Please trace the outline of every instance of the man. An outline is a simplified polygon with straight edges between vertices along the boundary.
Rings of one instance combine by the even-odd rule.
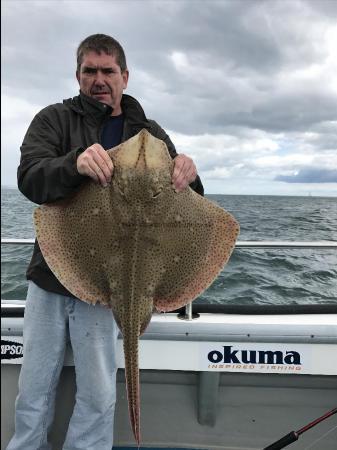
[[[66,343],[69,339],[73,350],[77,384],[76,401],[62,450],[111,450],[113,443],[113,421],[116,393],[116,346],[118,330],[110,310],[101,304],[89,305],[77,299],[60,284],[48,267],[36,241],[34,251],[27,273],[29,285],[26,303],[24,327],[24,358],[19,381],[19,392],[16,402],[15,433],[6,450],[45,450],[51,448],[47,441],[47,434],[53,419],[56,389],[63,363]],[[164,141],[174,161],[174,169],[172,179],[173,188],[180,192],[189,185],[202,195],[203,188],[192,159],[184,155],[177,155],[174,145],[163,129],[155,122],[148,119],[138,101],[122,92],[127,86],[129,75],[123,49],[115,39],[107,35],[97,34],[86,38],[78,47],[76,76],[80,87],[80,95],[43,109],[34,118],[25,136],[21,149],[21,159],[18,171],[18,185],[21,192],[30,200],[39,204],[51,202],[65,198],[79,188],[88,177],[105,187],[109,184],[113,175],[114,167],[105,150],[125,141],[145,128],[156,137]]]

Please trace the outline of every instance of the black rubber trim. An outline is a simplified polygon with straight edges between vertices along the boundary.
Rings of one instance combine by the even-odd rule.
[[[337,314],[337,300],[335,304],[325,304],[321,305],[317,304],[313,305],[312,304],[304,305],[242,305],[201,304],[192,304],[192,309],[193,313],[200,314],[204,313],[221,314],[259,315],[284,315],[291,314],[289,315],[298,314]],[[175,311],[180,314],[185,314],[185,307]]]
[[[24,307],[17,306],[9,307],[1,305],[1,316],[2,318],[9,317],[23,317],[24,315]]]
[[[218,314],[228,314],[251,315],[281,315],[312,314],[337,314],[337,301],[336,304],[325,304],[321,305],[317,304],[313,305],[244,305],[201,304],[193,304],[192,307],[193,314],[201,314],[205,313]],[[9,307],[1,305],[1,317],[24,317],[24,306],[15,306]],[[185,307],[171,312],[179,314],[185,314]]]

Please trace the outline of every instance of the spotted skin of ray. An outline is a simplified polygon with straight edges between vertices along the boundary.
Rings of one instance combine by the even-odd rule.
[[[140,133],[116,147],[107,151],[115,166],[111,184],[106,189],[89,180],[72,196],[64,200],[40,206],[34,211],[34,221],[38,242],[47,264],[59,280],[73,295],[86,302],[94,304],[98,301],[111,309],[123,336],[126,382],[131,425],[138,447],[140,444],[140,412],[138,346],[139,336],[145,331],[154,310],[160,312],[171,311],[183,306],[193,300],[209,286],[227,263],[234,248],[239,231],[239,224],[231,214],[188,188],[178,194],[172,187],[173,162],[164,143],[143,129]]]

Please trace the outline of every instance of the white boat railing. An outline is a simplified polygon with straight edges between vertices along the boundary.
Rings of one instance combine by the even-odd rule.
[[[288,249],[295,248],[332,248],[337,248],[337,241],[324,240],[318,241],[276,241],[262,240],[260,241],[237,241],[235,247],[236,248],[290,248]],[[5,238],[1,240],[1,244],[26,245],[33,245],[35,241],[34,239],[19,239]]]

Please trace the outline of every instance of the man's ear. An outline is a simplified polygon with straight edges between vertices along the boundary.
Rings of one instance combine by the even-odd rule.
[[[80,81],[79,72],[80,71],[76,70],[76,78],[79,83]]]
[[[123,79],[124,83],[123,89],[126,89],[127,87],[129,76],[129,71],[126,69],[122,74]]]

